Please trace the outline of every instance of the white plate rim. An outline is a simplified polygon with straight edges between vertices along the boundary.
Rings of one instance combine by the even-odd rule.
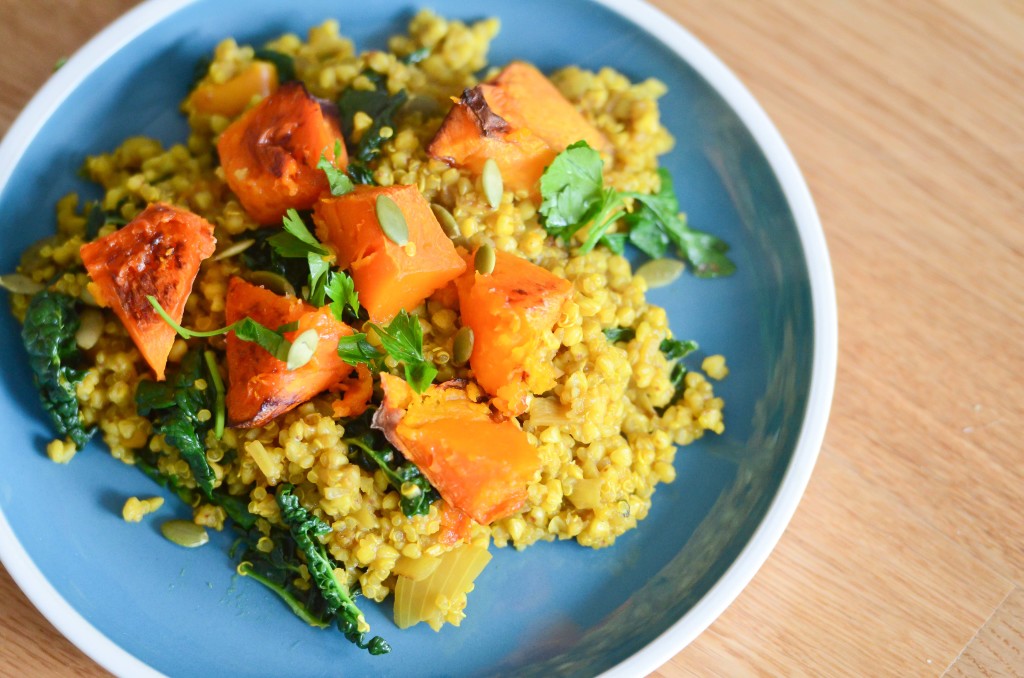
[[[602,674],[602,678],[620,678],[647,674],[657,669],[695,639],[730,605],[763,565],[786,529],[807,486],[823,441],[834,392],[838,347],[837,305],[833,275],[824,234],[810,191],[789,148],[759,103],[727,66],[693,35],[665,13],[642,0],[590,0],[630,20],[658,40],[701,75],[743,121],[774,172],[792,212],[808,268],[814,318],[812,371],[807,405],[793,456],[766,514],[740,554],[708,592],[680,619],[638,652]],[[0,189],[7,184],[13,169],[43,124],[90,73],[135,37],[198,0],[147,0],[116,19],[79,49],[33,97],[0,141]],[[101,666],[117,675],[160,677],[159,673],[101,633],[59,594],[30,558],[0,510],[0,560],[28,599],[65,637]]]

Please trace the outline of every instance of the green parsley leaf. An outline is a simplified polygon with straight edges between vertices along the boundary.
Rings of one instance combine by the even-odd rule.
[[[329,184],[331,194],[334,196],[340,196],[352,191],[354,187],[352,179],[342,170],[337,167],[327,158],[325,154],[321,154],[317,168],[324,172]],[[336,158],[340,156],[341,152],[341,143],[339,139],[335,144],[335,149],[334,154]]]
[[[422,341],[422,330],[417,317],[409,314],[403,309],[385,328],[371,323],[380,338],[383,347],[395,360],[403,364],[406,379],[417,393],[423,393],[432,382],[438,371],[424,356]]]
[[[349,365],[356,365],[363,364],[369,367],[373,372],[379,372],[383,366],[384,355],[368,342],[365,333],[356,333],[351,335],[344,336],[339,339],[337,351],[340,358]]]
[[[354,280],[344,272],[340,271],[329,275],[326,287],[326,296],[332,300],[330,307],[332,313],[338,321],[343,321],[345,307],[350,308],[353,315],[358,317],[361,308],[357,293],[354,287]]]

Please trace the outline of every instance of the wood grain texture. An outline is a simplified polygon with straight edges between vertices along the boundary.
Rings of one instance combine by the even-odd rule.
[[[840,312],[840,360],[834,408],[821,459],[796,517],[763,570],[717,622],[653,675],[658,677],[775,675],[906,676],[1024,676],[1024,458],[1024,54],[1024,4],[1015,0],[653,0],[718,54],[760,101],[789,144],[817,202],[833,259]],[[61,56],[68,54],[133,1],[0,0],[0,132],[6,129]],[[106,675],[58,634],[3,573],[0,577],[0,675]]]

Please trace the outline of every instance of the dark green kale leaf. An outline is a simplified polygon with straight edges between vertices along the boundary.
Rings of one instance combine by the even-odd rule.
[[[269,62],[274,65],[277,72],[278,81],[282,84],[286,82],[297,80],[293,57],[289,55],[270,49],[264,48],[254,49],[253,59]]]
[[[242,261],[250,271],[267,271],[282,276],[297,290],[308,283],[309,268],[308,263],[304,258],[289,258],[280,255],[270,242],[270,238],[277,234],[276,229],[261,229],[254,237],[255,243],[244,251],[241,255]]]
[[[50,416],[58,432],[69,437],[78,447],[84,447],[96,429],[86,430],[82,423],[76,393],[77,386],[85,376],[85,371],[75,368],[79,355],[75,338],[80,322],[74,297],[57,292],[43,291],[34,295],[29,304],[22,330],[22,338],[27,351],[35,385],[39,392],[44,409]]]
[[[389,94],[384,76],[368,69],[362,74],[374,83],[375,90],[363,90],[350,87],[343,91],[337,102],[339,110],[343,135],[346,140],[353,139],[355,128],[354,120],[357,113],[362,112],[371,118],[373,122],[361,135],[358,142],[348,142],[349,164],[347,170],[348,174],[354,182],[362,184],[375,184],[370,165],[376,158],[385,139],[381,134],[383,127],[395,128],[394,121],[395,116],[409,98],[404,88],[393,94]]]
[[[674,388],[674,394],[665,406],[655,409],[659,415],[663,415],[668,408],[677,403],[685,396],[685,378],[688,371],[682,359],[699,348],[698,344],[694,341],[688,340],[664,339],[659,347],[667,360],[677,360],[670,373],[670,380]]]
[[[371,472],[379,468],[388,480],[389,485],[399,493],[403,514],[410,517],[416,515],[426,515],[432,503],[438,500],[440,496],[437,491],[429,482],[417,466],[407,460],[390,445],[382,433],[370,427],[369,422],[373,412],[369,411],[364,416],[347,424],[345,428],[347,436],[343,439],[350,447],[350,453],[354,453],[354,460],[361,466]]]
[[[269,242],[279,257],[287,259],[306,259],[308,272],[306,300],[319,308],[325,304],[326,288],[330,266],[324,258],[329,252],[310,231],[296,210],[289,209],[282,221],[283,230],[269,238]]]
[[[156,466],[155,459],[148,459],[137,453],[135,461],[135,466],[156,483],[172,492],[185,504],[189,506],[195,506],[201,499],[197,494],[195,490],[185,485],[177,475],[161,473]],[[254,527],[257,517],[248,511],[248,503],[244,498],[232,495],[218,488],[205,498],[210,503],[222,507],[229,518],[242,529],[247,530]]]
[[[375,655],[389,653],[391,648],[383,638],[376,636],[368,641],[364,640],[365,633],[358,630],[363,617],[348,590],[337,579],[334,573],[335,564],[319,537],[331,533],[331,527],[303,507],[290,484],[282,484],[277,491],[276,498],[283,522],[288,526],[290,534],[300,552],[304,555],[307,568],[316,587],[326,604],[326,614],[333,616],[338,627],[349,641]]]
[[[610,343],[624,342],[630,342],[636,335],[635,329],[628,327],[613,327],[604,329],[603,332]]]
[[[215,475],[206,458],[205,436],[215,423],[212,417],[203,422],[197,414],[204,409],[212,413],[216,407],[214,389],[209,386],[203,390],[196,389],[195,382],[206,375],[202,352],[194,350],[186,354],[177,372],[165,382],[139,381],[136,392],[136,404],[140,415],[151,419],[156,433],[163,436],[168,443],[176,448],[189,466],[197,485],[206,497],[212,499]]]
[[[84,213],[86,220],[85,239],[88,241],[94,240],[97,236],[100,229],[108,223],[123,227],[128,221],[122,217],[118,211],[104,211],[98,201],[90,201],[85,204]]]

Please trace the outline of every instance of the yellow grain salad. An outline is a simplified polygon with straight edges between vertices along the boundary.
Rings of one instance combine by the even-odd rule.
[[[608,547],[647,516],[657,485],[674,481],[676,447],[724,430],[723,403],[711,384],[728,374],[724,356],[705,353],[685,337],[674,337],[665,310],[647,302],[647,288],[686,275],[713,277],[732,273],[724,242],[689,228],[658,158],[674,145],[658,115],[659,81],[632,81],[607,67],[595,73],[570,65],[547,74],[525,61],[489,65],[487,48],[501,27],[495,18],[468,24],[422,11],[383,49],[359,51],[334,21],[254,46],[226,39],[214,48],[208,67],[180,106],[191,132],[172,147],[138,136],[84,162],[84,173],[104,191],[94,203],[70,194],[56,204],[58,231],[25,251],[16,274],[0,277],[8,287],[43,402],[57,433],[46,453],[65,464],[98,432],[114,457],[138,468],[192,508],[192,522],[163,530],[201,546],[208,529],[238,532],[238,573],[251,585],[264,584],[309,625],[338,627],[358,647],[379,655],[391,646],[371,631],[353,599],[394,600],[396,626],[461,624],[477,577],[499,547],[522,549],[538,541],[573,540],[585,547]],[[130,497],[121,511],[129,523],[159,509],[164,499]],[[631,262],[658,261],[637,276]]]

